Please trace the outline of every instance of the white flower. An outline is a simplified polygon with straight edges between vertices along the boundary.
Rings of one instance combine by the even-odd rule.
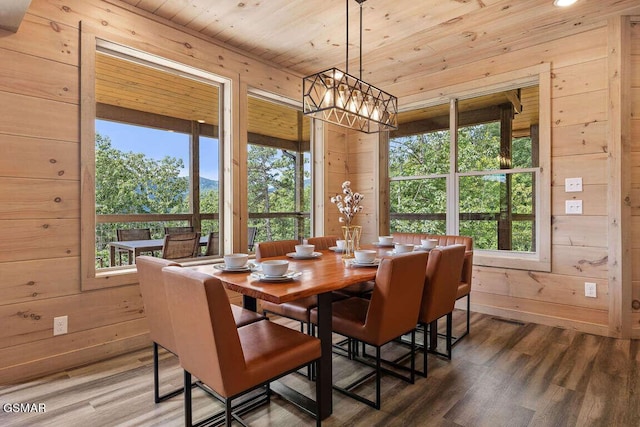
[[[351,183],[349,180],[342,183],[342,192],[344,196],[337,194],[330,198],[331,203],[336,204],[339,211],[342,216],[338,219],[342,223],[350,224],[356,213],[361,212],[364,208],[359,204],[365,197],[359,193],[352,191],[350,187]]]

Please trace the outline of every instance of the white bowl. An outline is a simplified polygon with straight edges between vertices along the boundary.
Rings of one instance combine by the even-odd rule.
[[[358,263],[373,263],[375,260],[375,256],[376,258],[377,251],[371,250],[355,250],[354,253],[355,258]]]
[[[266,260],[261,263],[263,273],[268,276],[284,276],[288,270],[289,262],[285,260]]]
[[[224,255],[224,260],[226,268],[239,268],[243,267],[247,264],[248,258],[248,254],[236,253]]]
[[[384,245],[392,245],[393,243],[393,236],[379,236],[378,239],[379,240],[379,244]]]
[[[315,248],[315,246],[310,244],[300,244],[302,245],[297,245],[295,246],[296,254],[300,256],[310,256],[313,252]]]
[[[346,241],[344,240],[336,240],[336,244],[338,249],[345,249],[346,243]]]
[[[395,245],[395,252],[398,253],[403,253],[410,252],[414,250],[415,245],[411,244],[407,244],[397,243]]]
[[[421,244],[422,248],[427,249],[431,249],[436,247],[438,242],[438,240],[436,239],[421,239]]]

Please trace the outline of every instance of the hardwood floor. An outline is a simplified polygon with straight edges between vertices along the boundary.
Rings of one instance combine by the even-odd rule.
[[[413,386],[389,375],[382,378],[382,409],[378,411],[335,392],[333,415],[322,423],[326,426],[640,426],[640,354],[638,341],[618,340],[584,334],[552,327],[514,322],[474,313],[472,317],[472,333],[455,347],[451,362],[429,355],[429,378],[419,378]],[[0,426],[183,426],[182,398],[178,396],[160,404],[153,404],[152,351],[148,349],[20,384],[0,387]],[[263,406],[242,417],[252,426],[291,426],[314,425],[313,419],[275,395],[269,405]],[[181,386],[182,372],[175,357],[163,352],[161,363],[162,391]],[[200,419],[222,407],[201,391],[194,388],[194,420]],[[334,381],[346,382],[362,368],[337,355],[334,359]],[[5,403],[45,403],[46,413],[14,413],[3,410]],[[313,388],[302,375],[290,375],[285,382],[300,390],[313,393]],[[369,381],[358,391],[371,397],[374,387]],[[459,327],[463,321],[463,312],[456,312],[455,320]]]

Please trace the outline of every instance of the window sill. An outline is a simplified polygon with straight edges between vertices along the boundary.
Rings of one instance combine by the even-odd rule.
[[[474,249],[474,265],[502,268],[548,272],[551,272],[551,263],[549,259],[541,259],[539,253],[521,253],[502,251],[482,250]]]

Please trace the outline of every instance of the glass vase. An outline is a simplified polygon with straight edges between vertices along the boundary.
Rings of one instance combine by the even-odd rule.
[[[345,239],[345,247],[342,254],[342,258],[347,259],[354,257],[354,251],[360,249],[360,239],[362,227],[357,225],[351,225],[347,226],[342,226],[344,241]]]

